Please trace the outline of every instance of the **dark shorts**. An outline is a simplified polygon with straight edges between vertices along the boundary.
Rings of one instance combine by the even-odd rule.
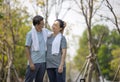
[[[35,70],[33,71],[30,70],[30,66],[28,64],[25,76],[25,82],[33,82],[34,79],[34,82],[43,82],[43,80],[46,68],[46,63],[39,63],[35,64]]]

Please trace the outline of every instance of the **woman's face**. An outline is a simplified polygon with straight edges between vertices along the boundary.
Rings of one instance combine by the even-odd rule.
[[[60,23],[57,21],[56,20],[53,24],[52,28],[54,33],[57,33],[61,31],[63,29],[61,28],[60,27]]]

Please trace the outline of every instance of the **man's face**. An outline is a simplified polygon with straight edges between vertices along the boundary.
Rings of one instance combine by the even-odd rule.
[[[41,31],[44,26],[44,21],[41,21],[40,24],[39,23],[36,27],[37,31]]]

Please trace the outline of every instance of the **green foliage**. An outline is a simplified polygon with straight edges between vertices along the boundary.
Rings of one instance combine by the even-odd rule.
[[[101,25],[97,25],[93,27],[91,31],[92,33],[92,42],[96,48],[97,45],[100,40],[101,36],[103,36],[101,43],[101,45],[98,49],[96,53],[98,60],[98,61],[100,65],[101,71],[102,69],[102,73],[106,78],[107,79],[113,79],[114,73],[116,72],[114,72],[117,68],[118,63],[116,62],[120,61],[118,57],[120,55],[117,55],[120,47],[117,45],[120,45],[120,37],[116,30],[114,30],[110,31],[107,26]],[[74,58],[74,62],[75,62],[77,68],[80,69],[81,69],[81,68],[85,61],[86,57],[89,53],[88,54],[87,34],[87,30],[85,30],[82,37],[80,37],[79,42],[79,49],[77,50],[77,54]],[[115,62],[117,64],[114,64]],[[113,63],[114,65],[112,66]],[[117,48],[118,50],[116,50]]]
[[[13,6],[17,4],[19,3],[14,3],[14,1],[12,2],[15,4],[11,6],[13,7],[10,7],[10,11],[5,11],[9,9],[8,5],[4,4],[4,6],[0,6],[0,33],[0,61],[3,61],[4,59],[4,63],[0,62],[4,67],[0,67],[0,68],[4,68],[7,67],[8,63],[8,59],[10,59],[8,55],[7,50],[8,46],[10,46],[10,56],[14,55],[13,56],[13,63],[15,67],[15,69],[16,69],[19,76],[23,78],[25,74],[26,66],[27,61],[26,58],[25,54],[24,49],[26,34],[30,29],[30,22],[28,18],[29,18],[29,13],[27,13],[26,9],[19,7],[15,7]],[[3,76],[1,77],[1,75],[0,74],[0,78],[6,77],[5,74],[7,74],[7,70],[5,69],[3,73]],[[12,72],[13,78],[14,76],[14,72]],[[3,51],[7,54],[1,53]],[[7,44],[3,41],[5,41],[9,44]],[[5,10],[3,12],[1,9]],[[5,64],[5,65],[2,64],[6,63]],[[1,73],[1,69],[0,72]],[[5,14],[2,14],[3,13]],[[3,49],[4,48],[6,49]]]
[[[93,43],[97,45],[97,43],[100,39],[100,38],[103,34],[104,37],[102,41],[102,43],[106,43],[108,42],[106,37],[108,37],[109,33],[109,30],[107,26],[101,25],[97,25],[93,27],[92,30],[92,35]],[[107,42],[106,42],[106,41],[107,41]]]
[[[120,38],[120,36],[117,30],[113,29],[111,32],[110,37],[111,44],[118,45],[120,44],[120,40],[119,42]]]
[[[0,7],[2,4],[3,0],[0,0]]]
[[[25,48],[24,44],[25,46],[25,40],[26,34],[29,30],[30,28],[25,26],[20,28],[19,29],[19,33],[18,31],[19,38],[19,42],[18,40],[17,45],[15,50],[15,54],[14,59],[15,57],[14,62],[15,66],[18,71],[19,75],[19,76],[23,78],[25,74],[26,68],[26,64],[27,66],[26,61],[27,63],[25,52],[24,50]]]
[[[114,59],[112,60],[110,64],[112,65],[110,66],[114,69],[112,70],[118,70],[116,69],[120,63],[120,47],[114,50],[112,50],[112,55]]]
[[[78,50],[77,49],[77,54],[74,58],[74,60],[76,67],[80,70],[82,66],[82,65],[84,62],[86,58],[86,57],[89,53],[88,52],[87,39],[87,32],[86,30],[83,34],[83,38],[82,36],[79,40],[79,44],[80,46]]]
[[[3,17],[3,13],[0,13],[0,19],[4,18]]]
[[[3,0],[0,0],[0,19],[2,19],[4,15],[3,14],[1,11],[2,11],[2,6]]]
[[[118,70],[118,66],[120,65],[120,47],[118,48],[117,48],[113,50],[112,51],[112,55],[113,59],[110,63],[110,64],[112,71],[114,71]],[[120,74],[120,72],[117,76],[117,79],[115,80],[119,80],[120,76],[119,78]]]
[[[111,52],[107,45],[105,45],[103,44],[100,48],[97,55],[100,67],[102,71],[102,73],[104,76],[105,77],[108,79],[110,79],[110,77],[111,77],[109,72],[111,71],[110,64],[109,64],[112,58]]]
[[[4,60],[1,62],[4,62],[4,65],[7,63],[8,57],[5,55],[0,54],[0,60]]]

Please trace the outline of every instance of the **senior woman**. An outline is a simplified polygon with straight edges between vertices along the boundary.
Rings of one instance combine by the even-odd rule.
[[[54,33],[50,35],[47,40],[47,55],[46,60],[47,72],[49,79],[50,82],[65,82],[66,72],[65,60],[66,56],[67,44],[66,39],[63,35],[63,33],[62,35],[64,29],[66,25],[66,23],[60,19],[56,19],[58,20],[55,20],[52,27],[53,32]]]

